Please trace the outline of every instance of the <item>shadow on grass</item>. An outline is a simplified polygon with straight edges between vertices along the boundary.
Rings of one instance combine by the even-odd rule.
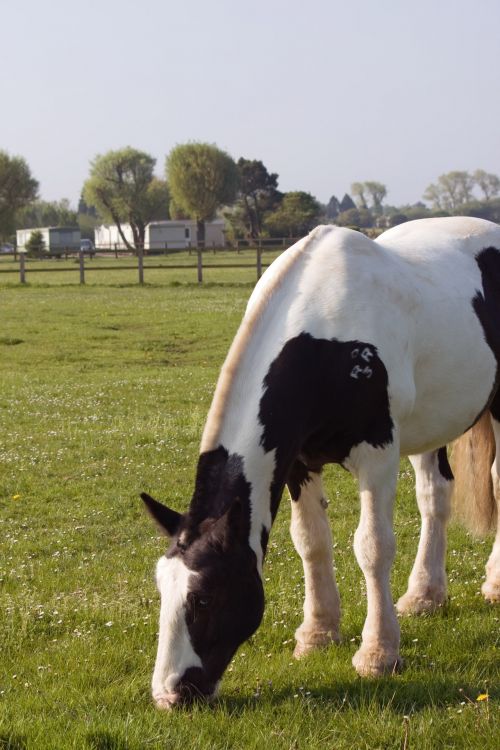
[[[0,750],[27,750],[27,741],[25,737],[21,735],[18,735],[2,733],[0,735]]]
[[[310,685],[306,688],[296,688],[273,690],[272,686],[263,687],[261,692],[250,697],[227,694],[214,702],[213,707],[215,711],[220,710],[233,715],[238,715],[258,707],[260,702],[276,706],[297,698],[307,703],[311,710],[325,711],[325,707],[333,712],[352,711],[374,707],[379,711],[389,709],[403,716],[420,712],[430,708],[442,709],[462,701],[474,702],[478,692],[478,685],[470,685],[456,680],[431,678],[424,684],[420,681],[402,683],[392,678],[378,680],[356,679],[351,682],[342,682],[331,685]],[[490,700],[500,698],[500,690],[490,690]]]
[[[116,735],[107,730],[101,730],[88,733],[85,746],[89,750],[132,750],[132,746],[122,737]]]

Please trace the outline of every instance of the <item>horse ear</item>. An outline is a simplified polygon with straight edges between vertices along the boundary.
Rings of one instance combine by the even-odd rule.
[[[182,515],[159,502],[146,493],[141,493],[141,497],[145,504],[148,512],[159,526],[161,530],[169,536],[174,536],[178,530],[182,519]]]

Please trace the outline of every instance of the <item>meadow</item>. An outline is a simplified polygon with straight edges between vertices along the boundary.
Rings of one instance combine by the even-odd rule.
[[[255,269],[209,271],[204,286],[195,284],[193,271],[149,271],[145,286],[138,287],[134,271],[89,274],[86,286],[78,286],[78,274],[34,274],[23,288],[7,274],[0,278],[0,750],[111,750],[237,748],[276,750],[379,748],[497,748],[500,731],[500,608],[485,604],[479,591],[492,540],[476,540],[452,524],[448,552],[449,602],[437,615],[402,619],[402,652],[406,667],[400,676],[378,679],[359,679],[351,665],[365,617],[365,586],[351,547],[359,510],[355,482],[338,466],[325,470],[335,544],[335,561],[343,608],[342,643],[297,663],[292,657],[295,628],[300,624],[303,592],[301,564],[289,537],[289,500],[284,496],[272,534],[264,573],[267,603],[264,621],[254,637],[239,649],[224,678],[216,704],[168,714],[156,711],[150,697],[150,680],[155,656],[159,600],[152,577],[156,561],[167,545],[141,507],[139,492],[146,491],[182,511],[189,503],[200,436],[220,366],[238,325],[255,277]],[[396,511],[397,555],[392,580],[394,598],[403,593],[417,545],[419,524],[409,463],[402,461]]]

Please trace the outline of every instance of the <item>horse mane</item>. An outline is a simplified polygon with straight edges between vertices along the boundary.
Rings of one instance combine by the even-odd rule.
[[[290,270],[310,247],[327,232],[337,229],[336,227],[323,225],[315,228],[304,238],[300,240],[275,259],[268,270],[257,284],[247,306],[244,316],[220,372],[213,398],[208,414],[201,440],[200,453],[215,450],[219,444],[219,437],[225,412],[235,380],[240,368],[245,350],[257,325],[273,296],[281,286],[285,278]]]

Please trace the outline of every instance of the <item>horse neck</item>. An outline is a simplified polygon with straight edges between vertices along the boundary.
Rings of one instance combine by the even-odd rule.
[[[303,251],[310,239],[306,238],[281,256],[264,276],[255,289],[242,322],[221,371],[201,441],[200,460],[208,453],[214,455],[220,450],[225,450],[228,458],[223,467],[219,453],[219,488],[234,485],[221,504],[220,491],[216,503],[218,511],[235,498],[235,488],[240,482],[239,475],[243,476],[248,489],[249,529],[249,543],[261,562],[263,554],[262,550],[276,513],[286,477],[297,452],[292,442],[297,436],[286,435],[271,447],[265,445],[263,425],[259,417],[266,376],[272,364],[290,333],[286,327],[291,299],[296,299],[301,277]],[[210,499],[206,493],[202,505],[209,506],[214,502],[214,487]]]
[[[199,517],[220,517],[236,498],[242,502],[248,513],[248,543],[255,553],[260,567],[264,556],[268,536],[277,510],[289,467],[294,457],[292,446],[280,446],[278,450],[266,450],[262,441],[263,427],[259,419],[262,377],[252,368],[254,375],[233,383],[224,408],[224,413],[220,418],[217,432],[211,445],[204,436],[198,467],[195,493],[192,503],[191,512],[196,512]],[[250,382],[256,378],[259,382]]]

